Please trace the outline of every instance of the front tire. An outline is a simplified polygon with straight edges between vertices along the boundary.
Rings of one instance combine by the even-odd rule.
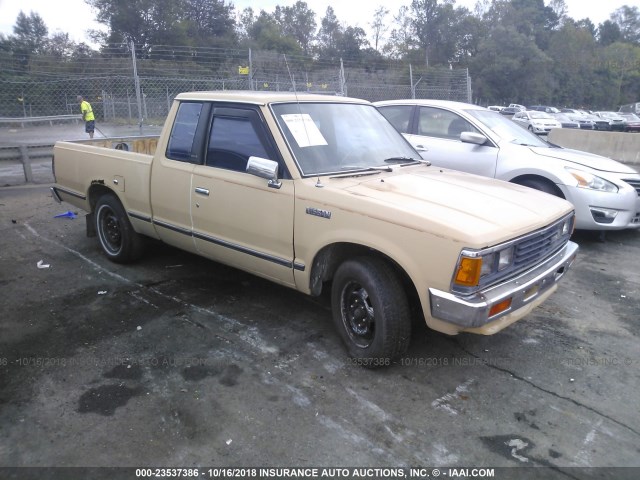
[[[123,207],[119,200],[115,195],[110,193],[102,196],[97,201],[94,214],[95,226],[96,233],[101,247],[104,253],[108,259],[116,263],[129,263],[135,261],[141,256],[143,247],[143,241],[142,236],[135,232]]]
[[[388,263],[376,258],[362,257],[346,261],[338,268],[333,278],[332,293],[332,308],[334,322],[352,360],[359,365],[370,368],[389,365],[393,359],[405,353],[409,346],[411,331],[411,318],[408,300],[397,274]]]
[[[550,181],[538,178],[527,178],[515,181],[514,183],[547,193],[555,196],[560,198],[564,198],[564,197],[558,187],[551,182]]]

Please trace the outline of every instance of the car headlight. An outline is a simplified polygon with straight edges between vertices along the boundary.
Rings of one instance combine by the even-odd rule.
[[[567,167],[564,168],[578,181],[578,187],[611,193],[617,193],[620,189],[614,184],[607,180],[587,172]]]
[[[477,287],[483,278],[491,276],[511,266],[513,262],[514,250],[514,245],[479,252],[475,251],[463,251],[459,260],[456,274],[454,280],[454,284],[462,287]]]

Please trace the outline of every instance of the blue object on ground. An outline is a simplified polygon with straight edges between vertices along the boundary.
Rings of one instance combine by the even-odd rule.
[[[54,216],[54,218],[69,218],[74,219],[78,216],[73,212],[71,211],[67,211],[67,212],[60,214]]]

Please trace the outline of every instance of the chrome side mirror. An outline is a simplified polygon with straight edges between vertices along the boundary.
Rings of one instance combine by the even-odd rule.
[[[271,188],[275,188],[279,189],[283,184],[278,180],[278,163],[271,160],[259,157],[251,156],[248,160],[246,170],[247,173],[269,180],[268,186]]]

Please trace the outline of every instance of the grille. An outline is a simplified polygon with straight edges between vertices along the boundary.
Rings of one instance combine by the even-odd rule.
[[[624,179],[622,180],[630,185],[635,189],[639,196],[640,196],[640,180],[636,179]]]
[[[562,223],[553,225],[546,229],[538,232],[515,244],[514,259],[514,268],[519,269],[536,263],[541,259],[553,253],[566,243],[567,236],[562,237]]]
[[[514,249],[514,254],[513,261],[509,267],[503,270],[492,273],[481,278],[479,285],[480,288],[484,288],[506,280],[543,262],[557,252],[569,241],[570,233],[562,234],[563,226],[567,217],[564,218],[542,229],[508,243],[513,245]],[[453,288],[460,293],[472,293],[477,289]]]

